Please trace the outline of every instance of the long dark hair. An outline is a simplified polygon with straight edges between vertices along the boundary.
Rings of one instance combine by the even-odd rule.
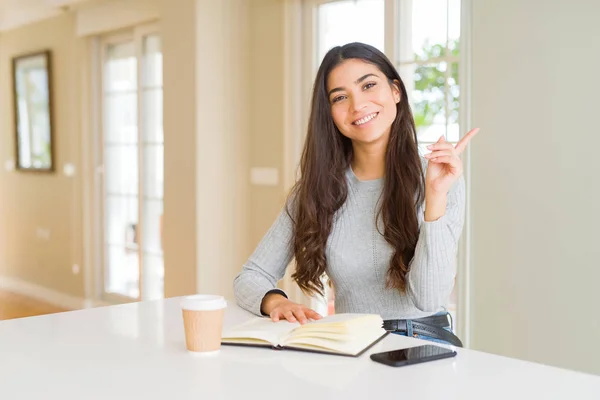
[[[405,291],[409,262],[413,258],[419,232],[416,208],[424,198],[424,183],[423,172],[417,146],[416,130],[405,87],[397,71],[385,55],[374,47],[361,43],[350,43],[330,50],[325,56],[318,70],[313,89],[308,129],[300,164],[300,177],[291,191],[287,211],[293,221],[294,230],[293,241],[293,251],[296,262],[296,269],[292,277],[306,294],[323,293],[324,289],[321,279],[327,267],[326,244],[331,231],[335,214],[346,201],[348,190],[345,174],[350,165],[353,155],[352,142],[339,131],[333,121],[327,90],[327,80],[331,71],[345,60],[358,59],[375,65],[400,92],[401,99],[397,106],[397,115],[392,124],[386,153],[384,186],[376,219],[383,221],[385,239],[395,250],[391,259],[387,276],[387,287]]]

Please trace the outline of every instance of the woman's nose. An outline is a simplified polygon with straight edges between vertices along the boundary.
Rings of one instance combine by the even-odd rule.
[[[365,108],[366,106],[366,101],[363,96],[359,95],[357,96],[352,96],[351,99],[351,108],[353,112],[358,112]]]

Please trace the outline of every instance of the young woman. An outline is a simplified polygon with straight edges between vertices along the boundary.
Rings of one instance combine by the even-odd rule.
[[[460,340],[451,333],[446,307],[454,285],[457,244],[462,231],[464,216],[464,184],[460,154],[478,130],[471,130],[455,147],[441,137],[424,159],[419,156],[415,126],[404,84],[390,61],[377,48],[361,43],[353,43],[331,49],[324,58],[315,79],[308,130],[300,165],[301,176],[292,191],[285,207],[233,282],[236,300],[241,307],[258,315],[270,316],[273,321],[285,320],[302,323],[322,317],[314,311],[289,300],[284,292],[275,288],[293,257],[297,266],[292,277],[306,294],[323,293],[322,275],[326,273],[334,287],[336,312],[373,313],[381,315],[386,329],[400,334],[460,345]]]

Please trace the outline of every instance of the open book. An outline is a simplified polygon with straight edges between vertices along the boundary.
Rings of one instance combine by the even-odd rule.
[[[382,327],[383,322],[381,316],[374,314],[336,314],[314,321],[310,321],[303,325],[286,321],[274,322],[267,318],[257,317],[222,333],[222,344],[259,346],[265,346],[277,349],[291,349],[351,356],[358,356],[385,336],[387,332]]]

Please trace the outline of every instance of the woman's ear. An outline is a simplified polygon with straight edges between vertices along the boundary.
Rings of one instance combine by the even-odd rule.
[[[400,102],[401,96],[400,83],[398,80],[394,80],[393,84],[392,85],[392,90],[394,98],[395,103],[397,104]]]

